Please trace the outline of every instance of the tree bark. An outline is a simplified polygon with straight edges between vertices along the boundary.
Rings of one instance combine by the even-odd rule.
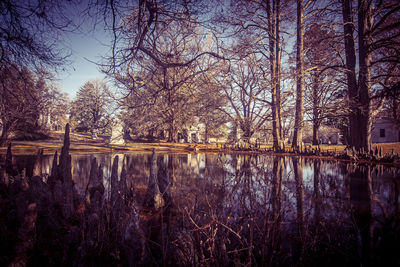
[[[268,24],[269,32],[268,30],[270,61],[270,68],[272,83],[272,98],[271,102],[272,114],[272,125],[273,147],[275,151],[280,151],[283,149],[281,137],[281,132],[280,105],[280,81],[279,76],[280,72],[278,68],[280,68],[280,58],[279,51],[275,50],[280,48],[279,43],[279,33],[277,32],[279,28],[279,16],[278,12],[280,11],[279,7],[280,3],[279,1],[273,1],[273,5],[271,10],[270,1],[267,1],[267,8]]]
[[[372,43],[372,38],[371,31],[373,23],[372,8],[372,2],[364,0],[358,0],[358,21],[359,43],[359,71],[358,84],[360,115],[359,121],[360,125],[357,136],[359,141],[356,146],[357,149],[364,149],[364,151],[368,151],[371,143],[371,129],[372,125],[370,104],[371,86],[371,68],[372,54],[370,50]]]
[[[174,143],[178,141],[177,138],[177,134],[176,129],[175,120],[172,118],[170,122],[168,136],[168,142],[174,142]]]
[[[206,122],[205,124],[205,128],[204,137],[204,142],[207,143],[208,143],[209,137],[209,126]]]
[[[356,62],[356,56],[354,38],[354,24],[352,18],[352,10],[351,1],[345,0],[342,3],[343,14],[344,32],[345,53],[346,57],[346,68],[347,78],[349,109],[350,109],[349,120],[349,135],[348,142],[349,146],[354,146],[356,142],[353,138],[355,137],[355,131],[358,127],[357,126],[358,111],[356,103],[357,103],[357,85],[355,68]]]
[[[283,149],[284,143],[283,139],[283,135],[281,115],[281,96],[280,92],[281,70],[281,58],[280,37],[280,0],[277,0],[273,3],[275,3],[276,28],[276,105],[277,109],[279,138],[278,143],[279,141],[281,142],[280,147],[280,149]]]
[[[246,142],[250,144],[250,139],[252,136],[254,132],[253,130],[252,132],[250,118],[244,118],[244,119],[240,125],[243,132],[242,138],[246,141],[244,142]]]
[[[344,37],[346,60],[347,81],[350,113],[349,116],[349,146],[354,147],[358,150],[363,149],[368,150],[371,143],[371,128],[372,126],[370,104],[371,84],[371,67],[372,55],[370,50],[372,43],[372,38],[371,31],[373,22],[372,9],[372,4],[365,0],[358,0],[358,45],[359,66],[358,83],[356,77],[356,52],[354,40],[354,29],[353,14],[350,0],[342,0],[342,4],[344,31]]]
[[[292,147],[297,148],[301,145],[303,132],[303,90],[304,84],[303,79],[304,81],[303,58],[303,12],[304,14],[303,5],[303,0],[297,0],[297,41],[296,64],[296,107],[295,120],[294,133],[293,138]]]
[[[357,95],[357,86],[355,66],[356,66],[356,56],[354,38],[354,25],[352,17],[352,9],[350,0],[343,0],[342,3],[343,20],[344,30],[344,42],[345,46],[346,66],[347,79],[349,108],[350,109],[349,118],[349,132],[348,145],[352,147],[356,145],[357,140],[355,139],[358,127],[358,123],[359,111],[357,107],[358,98]]]
[[[168,142],[174,142],[174,143],[178,141],[177,138],[176,125],[174,111],[172,107],[171,107],[173,102],[171,93],[172,94],[171,90],[174,90],[169,86],[168,79],[168,69],[165,67],[163,67],[163,90],[167,91],[168,93],[168,104],[171,114],[169,117],[169,121],[168,138]]]
[[[5,125],[3,125],[2,132],[0,138],[0,146],[1,146],[5,145],[8,138],[8,127]]]
[[[313,129],[312,144],[314,145],[318,145],[320,144],[319,139],[319,124],[313,121]]]
[[[313,136],[312,141],[313,145],[319,145],[319,131],[320,123],[319,104],[319,100],[318,91],[320,87],[319,80],[319,76],[317,73],[319,72],[318,67],[315,73],[314,72],[312,89],[313,97],[312,95],[313,105]]]

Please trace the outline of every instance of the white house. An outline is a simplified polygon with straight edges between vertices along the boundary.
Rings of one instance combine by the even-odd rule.
[[[373,121],[371,136],[373,144],[374,143],[381,143],[400,142],[400,127],[397,125],[395,123],[392,119],[383,117],[385,118],[383,118],[377,119],[374,123]]]
[[[201,141],[200,139],[200,135],[204,133],[204,125],[200,123],[195,126],[192,125],[186,128],[182,131],[178,133],[178,140],[179,142],[192,143],[197,143]]]

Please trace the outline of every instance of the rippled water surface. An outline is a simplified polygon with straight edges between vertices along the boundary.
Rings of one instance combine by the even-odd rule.
[[[162,190],[164,198],[161,215],[154,221],[142,221],[153,225],[149,235],[150,250],[158,264],[165,262],[165,258],[179,257],[180,264],[223,265],[245,264],[252,265],[295,265],[318,266],[324,265],[339,266],[377,265],[384,262],[395,265],[400,265],[400,212],[399,208],[400,174],[399,169],[385,166],[358,165],[344,162],[315,160],[293,157],[277,157],[262,155],[223,154],[158,154],[157,161],[168,167],[167,187]],[[151,154],[119,154],[119,173],[124,163],[127,171],[127,183],[138,206],[143,203],[149,182],[151,159]],[[105,199],[109,196],[111,170],[111,163],[116,154],[95,154],[91,155],[72,155],[73,177],[77,191],[82,195],[88,183],[91,158],[95,156],[104,168]],[[14,158],[20,169],[26,167],[28,172],[34,167],[28,155]],[[52,157],[45,156],[42,163],[42,171],[50,174]],[[164,251],[174,250],[170,255]]]

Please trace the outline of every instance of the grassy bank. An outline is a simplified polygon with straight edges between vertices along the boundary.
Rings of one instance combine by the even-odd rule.
[[[183,152],[210,151],[215,152],[222,151],[229,152],[230,148],[224,148],[222,144],[203,144],[181,143],[157,142],[132,142],[125,144],[107,144],[101,136],[98,140],[92,140],[89,134],[71,133],[71,153],[95,153],[118,152],[146,152],[151,151],[154,149],[161,152]],[[13,154],[36,154],[39,149],[43,150],[44,154],[52,154],[56,151],[60,151],[63,144],[63,132],[59,131],[50,133],[51,138],[47,140],[35,141],[12,141],[12,148]],[[390,153],[394,150],[394,153],[400,153],[400,143],[382,143],[380,144],[373,144],[373,150],[376,147],[383,149],[383,153]],[[321,145],[320,147],[321,151],[336,151],[340,153],[344,151],[346,147],[343,145]],[[271,150],[273,146],[266,144],[261,146],[261,150]],[[0,154],[5,154],[7,150],[7,147],[0,147]],[[286,150],[290,150],[290,146],[286,146]],[[316,146],[311,147],[316,148]]]
[[[214,144],[202,144],[180,143],[156,142],[132,142],[125,144],[108,144],[102,136],[96,140],[92,140],[89,134],[72,133],[70,134],[71,142],[71,153],[99,153],[123,151],[124,152],[141,152],[152,151],[153,149],[157,149],[157,151],[174,152],[192,152],[202,150],[219,151],[221,147]],[[33,141],[12,141],[12,150],[13,154],[36,154],[39,149],[42,149],[44,154],[52,154],[56,151],[61,151],[63,144],[63,132],[51,132],[51,138],[47,140]],[[0,154],[5,154],[8,148],[6,147],[0,147]]]

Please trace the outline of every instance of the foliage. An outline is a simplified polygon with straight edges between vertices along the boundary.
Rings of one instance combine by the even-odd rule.
[[[113,106],[113,101],[110,90],[107,84],[100,80],[92,80],[85,83],[78,91],[71,108],[71,119],[77,123],[77,128],[78,128],[84,131],[90,131],[93,139],[97,138],[98,131],[106,132],[110,129],[112,120]]]
[[[70,102],[68,94],[61,91],[61,89],[51,82],[51,77],[46,73],[40,73],[37,84],[40,91],[40,110],[39,127],[42,129],[61,130],[68,121],[68,115],[70,111]]]
[[[10,135],[19,133],[23,135],[26,131],[33,132],[39,128],[38,124],[41,102],[41,88],[42,84],[40,80],[36,78],[34,74],[25,67],[20,69],[17,65],[13,65],[0,69],[0,127],[1,131],[0,144],[4,144],[10,136]]]
[[[0,124],[1,132],[0,143],[4,143],[12,135],[19,133],[23,138],[29,131],[29,134],[42,127],[44,123],[39,123],[37,119],[46,117],[49,113],[53,114],[51,120],[65,122],[60,116],[54,113],[65,114],[65,112],[54,111],[54,107],[65,104],[55,104],[55,99],[61,95],[50,92],[47,88],[48,84],[47,78],[39,77],[46,71],[55,70],[68,62],[68,52],[62,45],[62,34],[75,28],[73,18],[68,15],[72,14],[68,8],[75,5],[75,1],[62,2],[50,0],[39,1],[5,0],[0,2],[0,70],[1,74],[0,81],[1,85],[0,98],[1,105],[0,110]],[[54,112],[49,112],[51,108]]]

